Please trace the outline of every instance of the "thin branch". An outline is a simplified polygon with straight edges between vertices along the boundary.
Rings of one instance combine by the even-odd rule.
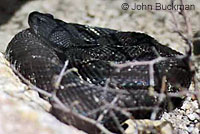
[[[101,122],[103,119],[105,114],[106,115],[108,113],[111,107],[107,107],[107,109],[105,109],[102,113],[102,115],[101,113],[97,119],[98,122]],[[112,102],[108,104],[112,105],[114,105],[114,103],[116,103],[118,99],[118,96],[116,96],[112,101]],[[107,102],[103,100],[104,103],[108,103]],[[109,105],[108,105],[108,106],[109,106]]]
[[[155,120],[160,108],[159,107],[161,103],[165,100],[166,96],[166,94],[164,93],[166,89],[166,76],[163,76],[162,80],[162,84],[161,91],[159,92],[161,92],[158,97],[158,104],[155,106],[150,118],[151,120]]]
[[[113,119],[117,127],[120,131],[122,134],[125,134],[124,130],[121,125],[115,113],[111,110],[110,112],[109,110],[109,113]]]
[[[187,36],[188,40],[190,38],[192,38],[192,29],[189,17],[186,12],[185,10],[181,9],[181,13],[184,19],[185,25],[186,23],[186,27],[188,38]],[[183,0],[180,0],[181,5],[184,5]]]
[[[183,18],[186,25],[187,35],[187,37],[184,36],[182,32],[179,28],[179,24],[176,18],[175,13],[175,12],[171,10],[169,11],[171,14],[173,20],[174,28],[175,29],[174,32],[176,33],[185,41],[189,48],[188,53],[187,51],[188,56],[190,56],[192,52],[192,46],[193,48],[191,37],[192,39],[192,31],[191,26],[189,21],[189,17],[187,15],[185,10],[181,9],[180,13]],[[180,2],[183,6],[183,1],[181,0],[180,1]],[[171,0],[172,5],[174,2],[174,0]]]
[[[28,80],[18,71],[16,69],[13,65],[10,65],[10,66],[14,72],[15,73],[16,73],[23,82],[28,85],[29,88],[38,92],[47,97],[50,97],[51,99],[52,95],[53,94],[46,92],[46,91],[41,89],[34,85]]]
[[[106,134],[114,134],[111,132],[100,123],[99,123],[93,119],[87,117],[75,112],[73,112],[59,100],[59,97],[58,99],[56,95],[52,97],[55,102],[55,103],[59,105],[59,107],[56,107],[63,111],[67,113],[68,113],[72,114],[78,118],[94,125],[98,128],[100,129],[98,130],[100,130]]]
[[[66,73],[64,73],[68,65],[69,61],[67,60],[66,60],[64,65],[55,83],[54,82],[54,86],[57,90],[59,87],[63,77],[65,74]]]
[[[50,98],[57,104],[59,109],[67,113],[71,113],[72,114],[78,118],[94,125],[100,130],[106,134],[114,134],[111,132],[101,124],[96,121],[93,119],[87,117],[75,112],[73,112],[66,106],[65,106],[55,94],[56,93],[49,93],[46,91],[42,89],[41,89],[34,85],[28,80],[23,76],[21,74],[19,71],[17,71],[13,65],[10,65],[13,70],[22,80],[30,89],[34,90],[43,95]]]
[[[184,9],[180,9],[181,11],[179,13],[182,17],[184,21],[186,28],[186,36],[184,36],[182,31],[180,29],[178,24],[179,24],[177,20],[174,12],[172,11],[170,11],[173,21],[174,27],[175,25],[174,30],[175,28],[174,32],[175,32],[184,40],[187,45],[188,45],[189,49],[187,52],[188,58],[189,60],[190,70],[195,72],[193,77],[194,87],[197,92],[195,94],[198,101],[198,105],[200,106],[200,90],[198,86],[198,82],[199,82],[197,79],[196,73],[197,73],[195,69],[194,68],[194,62],[195,62],[197,61],[192,59],[195,59],[191,57],[193,48],[192,37],[192,28],[189,17]],[[180,4],[183,5],[184,5],[183,0],[180,0]],[[174,2],[174,0],[171,0],[172,5]]]

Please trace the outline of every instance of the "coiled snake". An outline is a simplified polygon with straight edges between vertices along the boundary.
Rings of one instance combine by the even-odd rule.
[[[124,109],[143,107],[147,107],[151,108],[159,105],[160,112],[167,109],[170,99],[175,105],[180,104],[179,98],[167,97],[161,104],[158,100],[158,96],[154,95],[150,95],[148,90],[151,84],[156,92],[160,93],[163,76],[166,76],[166,86],[165,93],[179,91],[181,87],[188,88],[191,80],[191,74],[188,63],[188,58],[180,53],[160,44],[151,37],[143,33],[131,32],[123,32],[105,28],[93,27],[71,23],[67,23],[55,18],[49,14],[44,14],[37,12],[32,12],[29,16],[28,20],[30,28],[24,30],[16,35],[9,44],[6,51],[6,57],[24,77],[40,88],[50,93],[56,91],[56,95],[66,106],[70,107],[72,111],[96,120],[105,110],[100,108],[107,103],[112,103],[115,99],[114,106]],[[54,106],[54,101],[50,99],[49,101],[52,105],[52,112],[57,118],[66,123],[71,124],[91,134],[99,133],[99,130],[92,125],[60,110]],[[100,121],[100,122],[112,132],[119,132],[115,121],[112,117],[110,111],[114,112],[120,124],[128,118],[114,108],[109,108]],[[136,109],[134,110],[127,110],[137,119],[142,119],[149,118],[153,109]],[[138,61],[151,61],[159,56],[167,58],[158,62],[153,65],[153,73],[152,73],[148,64],[127,66],[121,68],[116,65],[124,65],[128,63],[138,63]],[[64,65],[65,61],[68,61],[67,70],[72,70],[64,75],[58,88],[56,89],[53,83],[54,78],[59,75]],[[149,77],[151,73],[153,74],[153,85]],[[91,112],[99,108],[99,110],[91,114]],[[77,68],[74,72],[72,68]],[[183,58],[177,58],[177,56],[182,57]],[[118,91],[126,91],[121,93]]]

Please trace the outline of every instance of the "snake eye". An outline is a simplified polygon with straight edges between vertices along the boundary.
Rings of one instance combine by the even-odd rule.
[[[53,15],[46,13],[45,15],[50,18],[53,19],[54,18]]]

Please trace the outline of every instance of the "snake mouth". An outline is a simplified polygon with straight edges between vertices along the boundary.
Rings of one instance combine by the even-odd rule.
[[[39,29],[38,24],[39,20],[40,22],[40,17],[37,15],[40,13],[35,11],[31,13],[30,14],[28,18],[28,23],[30,27],[30,28],[36,35],[38,32],[38,27]]]
[[[32,25],[37,23],[36,20],[39,19],[39,15],[38,17],[39,14],[40,13],[35,11],[31,13],[30,14],[28,18],[28,23],[30,26],[31,28]]]

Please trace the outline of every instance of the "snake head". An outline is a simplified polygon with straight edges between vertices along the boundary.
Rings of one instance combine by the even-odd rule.
[[[70,30],[68,30],[69,28],[66,29],[63,25],[67,25],[68,27],[68,24],[66,24],[62,21],[54,18],[51,14],[48,14],[40,13],[36,11],[30,13],[28,20],[29,25],[32,32],[41,39],[45,40],[46,41],[50,42],[50,43],[54,48],[58,48],[61,51],[65,49],[69,44],[73,44],[72,43],[71,41],[70,43],[71,37],[68,32]]]
[[[53,15],[49,14],[46,14],[40,13],[36,11],[35,11],[31,13],[30,14],[28,20],[29,25],[31,29],[35,34],[44,38],[48,39],[48,38],[51,34],[53,30],[57,27],[57,25],[54,19]]]

